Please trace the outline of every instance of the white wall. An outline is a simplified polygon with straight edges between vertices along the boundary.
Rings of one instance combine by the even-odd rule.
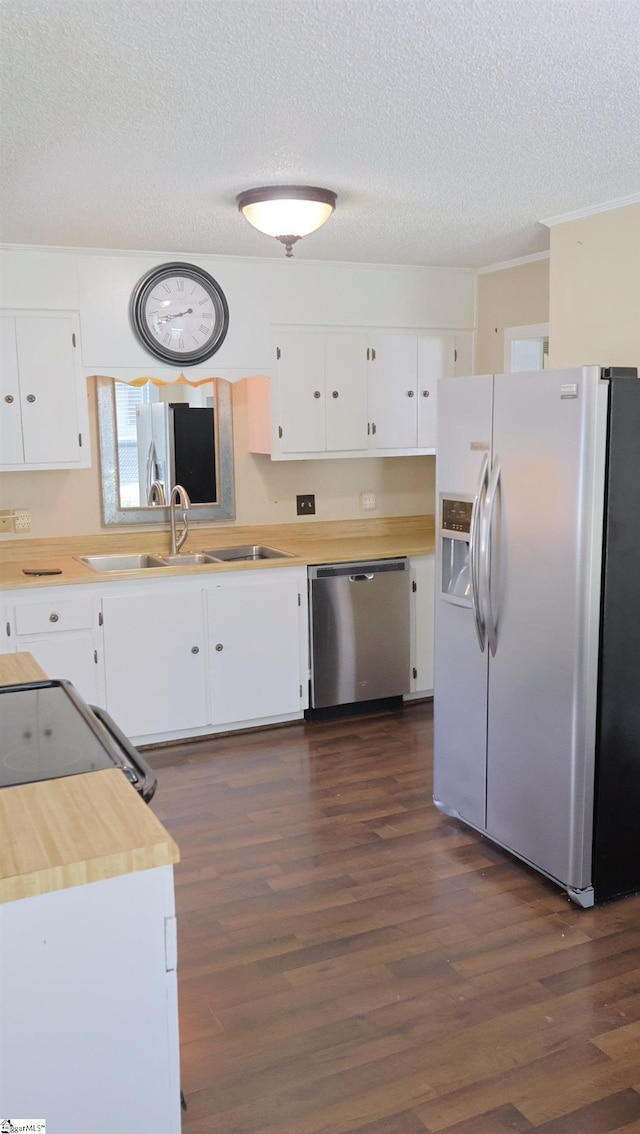
[[[139,278],[154,265],[178,260],[197,264],[213,275],[226,295],[230,313],[229,331],[221,348],[207,364],[207,373],[234,381],[250,374],[268,374],[274,363],[273,324],[333,325],[378,328],[436,328],[471,331],[475,321],[475,275],[472,271],[249,258],[12,247],[0,250],[0,308],[79,310],[84,375],[119,373],[130,378],[162,372],[170,380],[171,369],[158,367],[133,336],[127,315],[130,295]],[[318,520],[433,513],[434,459],[429,457],[388,458],[274,463],[247,453],[245,399],[239,385],[234,393],[236,464],[236,524],[295,521],[295,494],[315,491]],[[89,383],[88,393],[92,424],[92,469],[75,472],[4,473],[0,475],[0,508],[28,508],[32,514],[32,536],[91,534],[102,530],[93,384]],[[379,506],[374,513],[361,513],[358,496],[362,490],[375,490]]]

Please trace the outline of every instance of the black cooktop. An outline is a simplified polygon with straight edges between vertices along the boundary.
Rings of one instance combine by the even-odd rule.
[[[150,798],[156,785],[149,783],[146,773],[151,771],[125,738],[103,712],[87,705],[69,681],[60,680],[35,682],[20,685],[0,687],[0,788],[110,768],[120,767],[145,798]]]

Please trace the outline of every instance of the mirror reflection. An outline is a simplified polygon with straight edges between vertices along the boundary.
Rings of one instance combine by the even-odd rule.
[[[97,377],[97,386],[104,520],[106,524],[164,522],[169,518],[168,504],[172,488],[178,483],[187,490],[195,511],[192,519],[217,520],[234,518],[233,445],[230,383],[216,378],[192,385],[184,381],[159,385],[149,382],[130,384],[106,377]]]
[[[173,487],[178,484],[186,489],[192,503],[215,503],[217,499],[217,462],[213,383],[194,388],[184,385],[158,388],[149,383],[139,387],[116,382],[115,393],[120,508],[167,505]]]

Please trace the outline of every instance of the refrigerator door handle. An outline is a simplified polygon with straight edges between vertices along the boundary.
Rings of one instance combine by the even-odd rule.
[[[480,541],[481,519],[487,487],[489,468],[489,457],[485,453],[478,478],[477,489],[473,503],[469,547],[469,561],[471,581],[471,597],[476,631],[481,652],[484,652],[486,641],[486,631],[485,622],[482,615],[480,599]]]
[[[497,648],[497,618],[494,613],[491,590],[491,537],[496,500],[500,490],[501,472],[499,460],[496,456],[489,478],[480,530],[479,543],[479,567],[481,600],[489,647],[492,656],[495,656]]]

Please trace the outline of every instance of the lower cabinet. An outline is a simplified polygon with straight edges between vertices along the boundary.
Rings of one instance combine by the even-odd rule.
[[[157,580],[130,583],[127,590],[103,591],[102,601],[106,705],[108,712],[129,738],[199,729],[209,722],[203,594],[200,585],[193,589],[190,581],[178,581],[170,587]]]
[[[308,706],[308,684],[305,673],[307,604],[306,599],[306,573],[278,571],[265,572],[260,582],[248,575],[222,577],[220,585],[206,589],[207,614],[210,649],[211,723],[219,725],[297,713]]]
[[[3,959],[0,968],[0,1094],[6,1112],[45,1119],[50,1130],[74,1134],[109,1134],[113,1131],[178,1134],[181,1128],[179,1046],[175,937],[176,929],[172,866],[164,866],[0,904],[0,935]]]
[[[411,664],[412,670],[411,689],[412,693],[432,693],[434,685],[434,612],[435,590],[435,556],[412,557],[410,563],[412,590],[411,643]]]
[[[199,735],[212,730],[300,713],[308,704],[306,572],[302,567],[181,577],[168,581],[149,579],[102,588],[105,689],[106,709],[125,733],[136,743],[171,736]]]
[[[104,706],[104,694],[102,660],[102,641],[99,626],[100,595],[87,594],[87,588],[65,588],[44,589],[26,596],[25,592],[7,595],[3,607],[3,621],[5,630],[2,649],[6,652],[25,651],[31,654],[51,679],[69,679],[87,702]]]

